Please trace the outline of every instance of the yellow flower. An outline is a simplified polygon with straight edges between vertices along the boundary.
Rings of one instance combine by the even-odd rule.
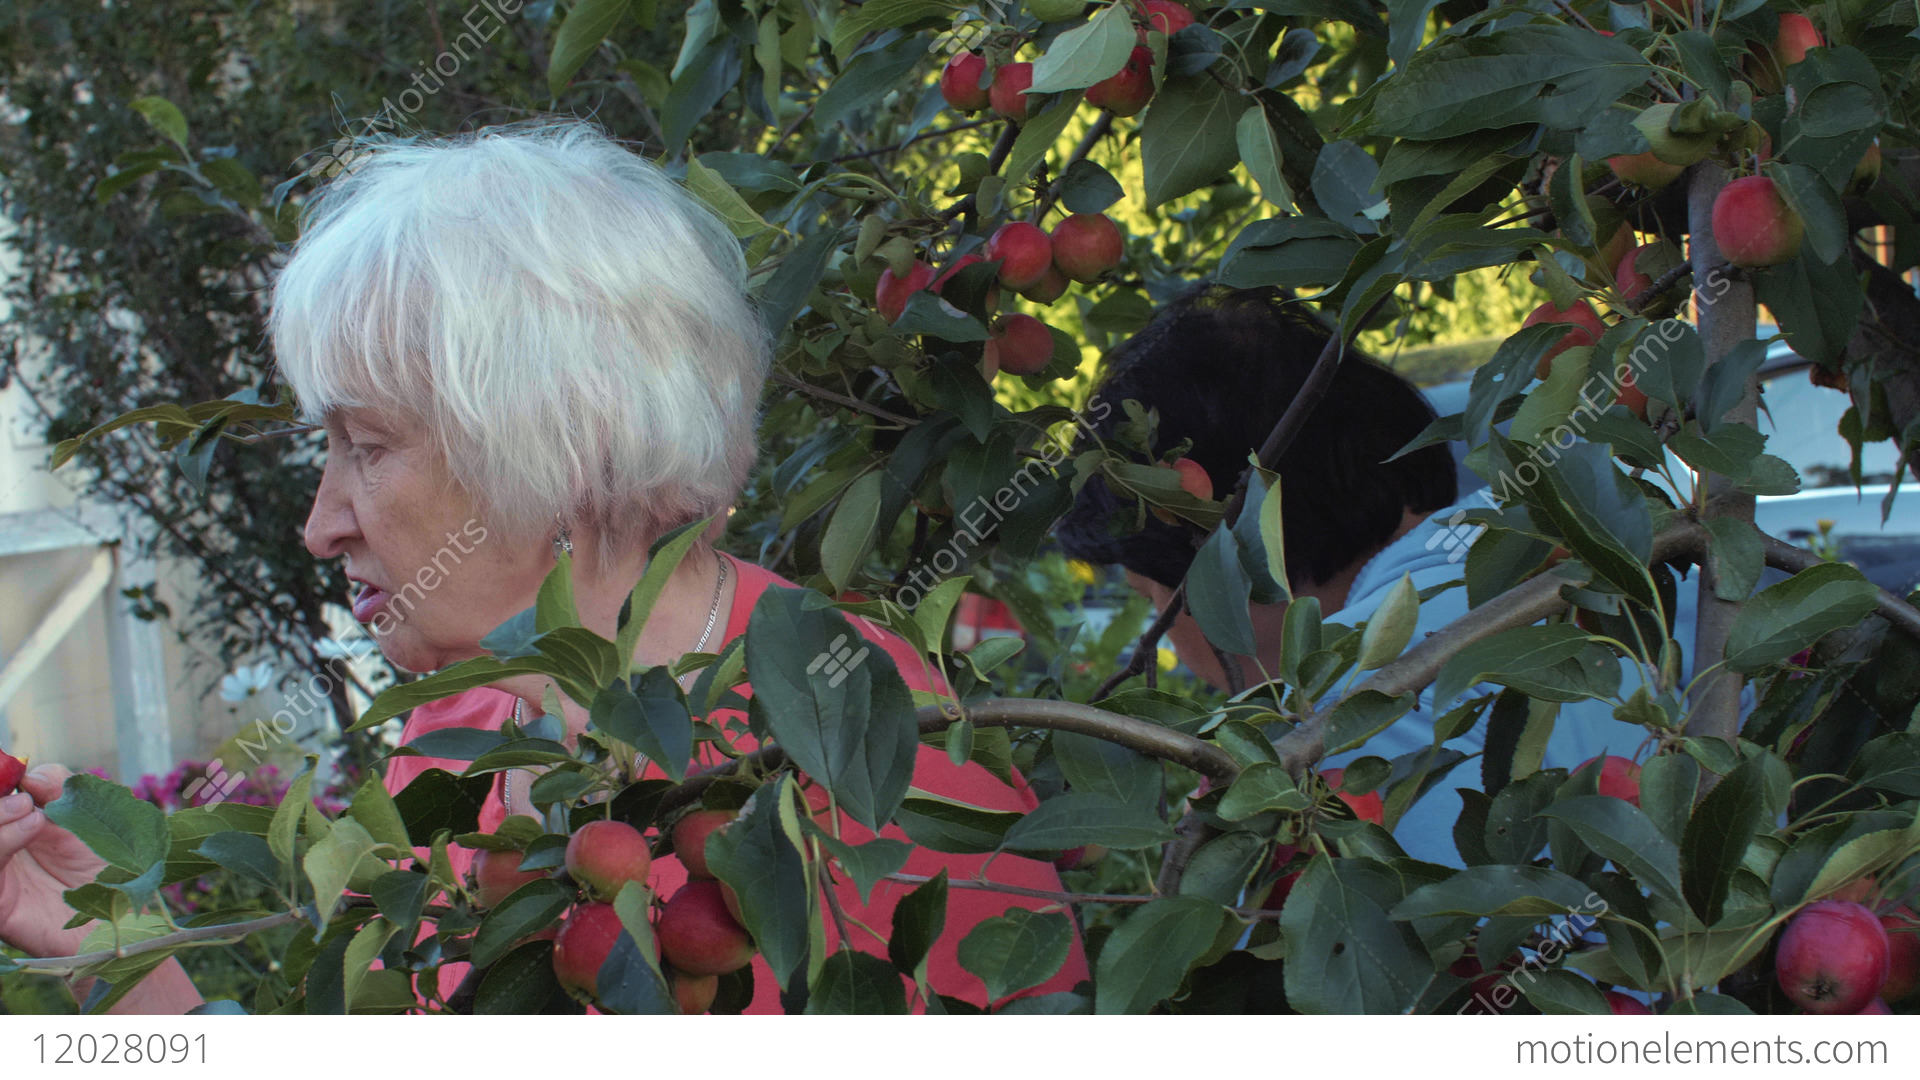
[[[1834,519],[1823,518],[1817,519],[1816,524],[1819,530],[1823,534],[1829,533],[1834,528],[1836,523]]]
[[[1172,649],[1163,645],[1157,649],[1157,665],[1162,672],[1169,673],[1173,672],[1179,664],[1178,657]]]
[[[1070,579],[1084,586],[1091,586],[1097,583],[1099,579],[1098,571],[1090,563],[1076,559],[1069,559],[1067,565]]]

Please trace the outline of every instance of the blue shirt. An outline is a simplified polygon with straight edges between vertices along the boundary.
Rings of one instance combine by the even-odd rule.
[[[1469,611],[1464,579],[1465,554],[1479,529],[1454,521],[1457,513],[1487,505],[1483,492],[1475,492],[1422,522],[1368,561],[1354,580],[1344,608],[1327,619],[1352,626],[1371,618],[1403,575],[1409,575],[1417,591],[1454,581],[1462,583],[1422,603],[1412,641],[1417,643]],[[1441,782],[1408,810],[1393,832],[1396,839],[1412,858],[1457,867],[1462,865],[1451,831],[1463,807],[1457,788],[1482,789],[1481,759],[1475,756],[1457,765]],[[1613,719],[1611,703],[1600,699],[1561,705],[1541,766],[1572,768],[1600,754],[1632,756],[1647,736],[1645,728]],[[1342,766],[1364,755],[1390,759],[1432,746],[1434,720],[1456,702],[1445,702],[1436,710],[1431,684],[1420,693],[1414,709],[1359,748],[1328,757],[1325,766]],[[1696,589],[1684,583],[1678,591],[1674,637],[1684,645],[1691,644],[1696,610]],[[1444,745],[1477,755],[1485,749],[1485,715],[1470,731]],[[1623,662],[1621,697],[1630,696],[1641,681],[1636,666]],[[1469,693],[1487,693],[1485,685]]]

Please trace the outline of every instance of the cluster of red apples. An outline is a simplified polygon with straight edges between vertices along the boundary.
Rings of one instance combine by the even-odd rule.
[[[719,978],[749,964],[756,952],[751,936],[740,924],[738,902],[731,890],[713,877],[706,860],[706,839],[737,816],[733,811],[701,809],[684,816],[671,828],[672,849],[687,870],[688,882],[656,909],[653,928],[661,958],[667,966],[673,997],[681,1013],[704,1013],[712,1006],[719,989]],[[558,981],[571,993],[590,1002],[597,993],[599,971],[618,942],[623,926],[612,902],[627,882],[645,885],[655,857],[643,833],[625,822],[601,820],[582,825],[571,837],[565,853],[565,872],[584,892],[560,925],[544,933],[554,940],[553,965]],[[524,884],[549,876],[543,871],[521,871],[521,852],[483,850],[476,855],[471,872],[474,901],[482,910],[495,907]]]

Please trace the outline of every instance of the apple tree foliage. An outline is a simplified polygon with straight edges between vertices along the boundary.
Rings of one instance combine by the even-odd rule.
[[[371,732],[421,702],[519,673],[542,672],[594,718],[576,747],[541,722],[401,750],[469,762],[388,796],[376,779],[331,820],[298,784],[278,810],[226,805],[162,815],[108,782],[79,777],[56,811],[110,866],[69,900],[101,924],[93,943],[154,943],[92,964],[103,1008],[172,951],[198,945],[153,904],[156,887],[213,871],[257,879],[285,909],[208,918],[308,926],[249,1005],[256,1010],[390,1012],[418,1007],[440,964],[476,961],[478,1011],[568,1007],[541,965],[569,893],[551,879],[482,914],[444,858],[449,843],[525,852],[528,867],[557,866],[571,827],[608,813],[650,830],[701,804],[744,811],[707,851],[790,999],[817,1010],[961,1007],[925,993],[922,960],[941,927],[938,878],[902,902],[886,959],[824,952],[822,881],[893,874],[910,844],[948,852],[1115,851],[1100,897],[1070,894],[1093,974],[1077,992],[1002,1003],[1005,1011],[1473,1011],[1607,1012],[1601,985],[1643,992],[1671,1013],[1783,1010],[1768,969],[1775,931],[1804,904],[1866,883],[1888,910],[1920,891],[1920,614],[1858,573],[1757,531],[1752,497],[1796,491],[1799,480],[1756,428],[1756,303],[1854,404],[1841,430],[1853,442],[1920,443],[1920,304],[1900,276],[1920,261],[1912,78],[1920,53],[1911,9],[1833,0],[1806,9],[1826,42],[1784,66],[1766,53],[1787,4],[1748,0],[1692,3],[1250,0],[1193,7],[1195,23],[1165,34],[1131,3],[704,0],[673,14],[651,0],[528,6],[496,48],[535,59],[519,86],[492,67],[475,101],[574,102],[591,85],[609,123],[672,169],[733,227],[778,349],[766,423],[769,447],[728,539],[811,589],[768,594],[744,638],[660,670],[633,667],[636,631],[693,533],[663,537],[615,642],[577,626],[564,560],[532,609],[488,638],[491,654],[383,692],[353,727]],[[1175,473],[1141,464],[1147,416],[1115,444],[1069,456],[1084,346],[1105,347],[1188,281],[1284,287],[1325,318],[1334,342],[1448,302],[1462,274],[1491,268],[1604,314],[1603,332],[1561,352],[1559,326],[1520,329],[1475,374],[1468,406],[1418,440],[1463,439],[1497,497],[1465,519],[1467,615],[1414,642],[1420,593],[1404,587],[1364,625],[1343,626],[1294,603],[1268,680],[1212,702],[1163,692],[1146,662],[1069,701],[1062,640],[1019,573],[1088,476],[1188,522],[1199,553],[1179,596],[1223,654],[1255,652],[1247,603],[1284,600],[1283,497],[1263,460],[1218,501],[1183,494]],[[218,91],[206,71],[113,105],[144,117],[92,194],[116,214],[136,204],[238,280],[267,271],[312,184],[352,162],[352,138],[305,170],[272,171],[224,142]],[[982,377],[982,350],[997,330],[992,262],[972,262],[888,323],[875,309],[881,272],[956,267],[1004,222],[1105,211],[1130,232],[1123,267],[1048,304],[997,299],[1053,324],[1054,362],[1038,375]],[[215,401],[179,385],[58,450],[92,456],[140,421],[198,482],[234,439],[298,442],[292,402],[262,379]],[[1601,793],[1599,768],[1541,768],[1541,749],[1562,704],[1598,698],[1645,734],[1637,801]],[[1771,177],[1805,230],[1797,254],[1764,269],[1728,266],[1709,232],[1714,198],[1731,176]],[[1031,814],[994,813],[933,798],[913,787],[914,748],[924,740],[995,768],[1051,777]],[[1059,934],[1023,916],[969,932],[960,957],[1001,998],[1046,981],[1066,959]],[[814,676],[851,613],[881,621],[914,644],[952,693],[912,696],[884,653],[844,683]],[[1034,63],[1025,122],[953,114],[936,86],[949,55]],[[600,977],[603,1008],[669,1010],[641,891],[620,902],[626,932]],[[1410,860],[1391,834],[1427,791],[1479,773],[1452,831],[1464,869]],[[1327,752],[1364,747],[1430,689],[1437,704],[1434,747],[1391,760],[1363,756],[1331,787],[1314,766]],[[1047,663],[1022,668],[1007,638],[953,651],[948,625],[964,590],[1005,600]],[[498,770],[546,767],[531,796],[545,815],[477,836],[477,807]],[[1153,101],[1122,118],[1085,103],[1139,45],[1152,52]],[[689,766],[751,681],[745,731],[761,749],[714,771]],[[801,784],[823,786],[844,815],[888,838],[848,845],[808,820]],[[1623,228],[1660,247],[1661,274],[1629,289],[1614,280]],[[1652,190],[1607,165],[1657,151],[1676,176]],[[960,515],[1019,475],[1023,494],[983,524]],[[1676,589],[1700,589],[1693,640],[1672,636]],[[351,134],[376,140],[417,134],[391,107]],[[924,589],[908,573],[947,549],[965,564]],[[1473,760],[1439,744],[1479,724],[1488,750]],[[1384,825],[1355,817],[1350,799],[1380,796]],[[1128,653],[1152,657],[1158,623]]]

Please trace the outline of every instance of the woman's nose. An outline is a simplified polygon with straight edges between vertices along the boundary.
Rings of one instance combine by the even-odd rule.
[[[332,559],[344,553],[345,543],[357,530],[350,500],[345,497],[333,464],[330,458],[323,471],[304,530],[305,547],[318,559]]]

